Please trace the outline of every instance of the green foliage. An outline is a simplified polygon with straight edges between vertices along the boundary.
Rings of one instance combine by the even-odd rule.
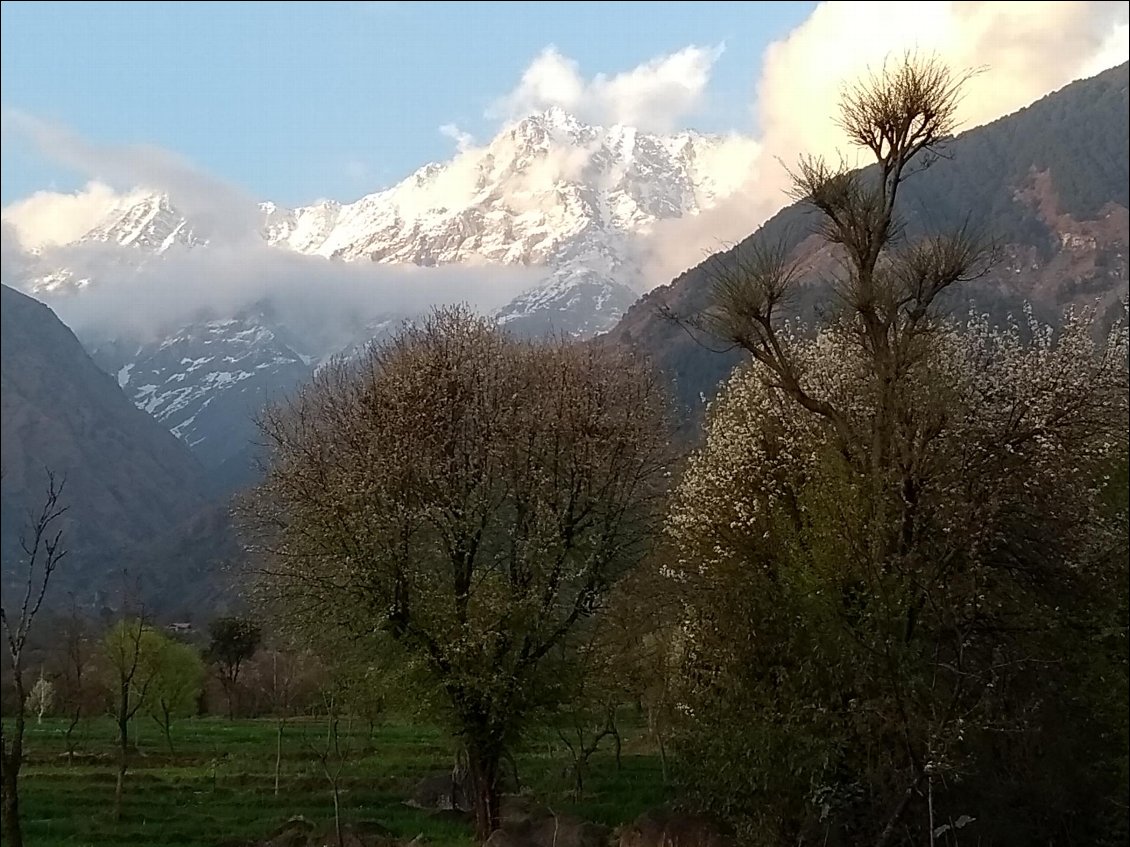
[[[155,664],[149,689],[146,710],[163,728],[171,747],[171,723],[173,719],[187,717],[195,713],[199,694],[203,685],[205,673],[204,663],[196,650],[161,633],[153,632],[154,643],[149,649],[147,658]]]
[[[138,619],[122,619],[113,625],[103,637],[103,652],[106,660],[107,686],[119,700],[124,692],[125,700],[119,702],[117,708],[131,717],[149,703],[149,694],[160,668],[160,658],[166,637]]]
[[[253,657],[261,641],[261,630],[253,621],[236,617],[221,617],[213,621],[209,627],[210,643],[206,654],[209,661],[218,665],[229,675],[238,675],[238,670],[242,663]]]

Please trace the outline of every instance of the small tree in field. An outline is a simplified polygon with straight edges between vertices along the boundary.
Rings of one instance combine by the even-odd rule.
[[[244,511],[263,553],[260,585],[271,608],[305,631],[347,633],[377,656],[393,650],[407,662],[422,695],[437,706],[466,746],[474,786],[477,834],[484,840],[499,823],[499,763],[537,708],[556,704],[565,693],[553,668],[559,643],[598,610],[611,586],[636,564],[647,546],[666,468],[665,403],[660,381],[625,354],[604,347],[521,341],[461,309],[445,309],[356,361],[331,363],[294,401],[269,411],[260,426],[271,451],[269,472]]]
[[[312,702],[324,674],[324,669],[311,654],[293,649],[285,649],[276,644],[258,652],[251,668],[252,680],[258,694],[275,722],[276,728],[276,744],[273,789],[275,795],[279,795],[282,766],[284,733],[290,720]]]
[[[67,509],[61,501],[66,479],[58,479],[49,471],[47,475],[47,490],[42,509],[31,516],[29,531],[21,535],[19,545],[23,555],[20,564],[22,570],[20,583],[14,583],[14,590],[5,591],[4,601],[0,608],[0,624],[5,636],[10,670],[16,697],[16,710],[11,729],[6,731],[0,722],[0,789],[5,840],[10,847],[22,847],[22,830],[19,800],[19,776],[23,761],[23,745],[28,694],[24,681],[24,652],[32,627],[44,600],[52,575],[66,553],[62,540],[61,524]]]
[[[129,725],[146,704],[158,672],[162,636],[148,625],[143,614],[134,617],[123,619],[111,628],[104,638],[103,647],[109,671],[109,684],[112,690],[114,715],[117,726],[119,756],[114,811],[116,819],[121,819],[125,783],[129,760]]]
[[[209,630],[211,640],[207,652],[208,661],[215,667],[225,695],[229,720],[234,718],[236,701],[238,694],[240,673],[245,663],[254,656],[260,644],[261,634],[259,627],[252,621],[235,617],[221,617],[211,623]]]
[[[65,745],[69,760],[73,760],[75,752],[75,732],[83,718],[94,712],[101,688],[93,681],[96,645],[92,644],[88,623],[81,614],[77,603],[72,596],[70,611],[60,624],[56,662],[58,669],[57,684],[60,707],[68,720],[65,736]]]
[[[153,661],[152,678],[146,699],[146,708],[149,714],[162,729],[170,754],[175,753],[170,729],[174,719],[192,715],[203,684],[205,672],[203,662],[196,650],[165,635],[153,630],[149,661]]]
[[[36,715],[36,723],[41,725],[43,717],[49,713],[55,703],[55,686],[51,681],[41,675],[32,688],[28,698],[28,706]]]
[[[984,272],[988,255],[967,232],[906,238],[896,203],[904,180],[935,156],[952,129],[962,78],[935,62],[908,57],[845,92],[840,120],[851,140],[874,155],[875,167],[854,173],[806,159],[796,173],[796,193],[820,215],[822,235],[845,262],[826,321],[809,333],[787,325],[781,314],[802,275],[786,254],[746,245],[716,262],[713,305],[700,324],[748,351],[753,360],[736,372],[710,411],[705,444],[691,459],[673,500],[669,529],[679,555],[665,570],[683,600],[679,622],[686,658],[679,696],[688,715],[680,737],[686,776],[701,801],[736,824],[750,844],[1094,843],[1125,827],[1125,784],[1118,791],[1114,738],[1125,737],[1125,715],[1109,711],[1108,690],[1125,691],[1126,511],[1103,505],[1104,479],[1127,452],[1127,338],[1124,324],[1099,342],[1092,313],[1069,313],[1058,333],[1029,319],[996,329],[985,319],[952,320],[940,305],[947,290]]]

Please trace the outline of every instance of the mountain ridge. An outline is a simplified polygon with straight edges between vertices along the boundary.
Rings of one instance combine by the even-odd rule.
[[[63,522],[65,545],[70,552],[62,581],[73,586],[86,579],[104,588],[105,566],[127,547],[171,535],[176,525],[206,503],[204,470],[184,445],[158,423],[128,401],[112,378],[95,365],[74,335],[47,306],[5,285],[1,286],[0,423],[2,427],[2,547],[6,585],[10,585],[15,561],[19,558],[18,539],[28,512],[42,506],[48,469],[65,482],[62,503],[68,509]]]

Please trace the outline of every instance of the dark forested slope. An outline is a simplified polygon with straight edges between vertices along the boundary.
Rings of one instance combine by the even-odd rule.
[[[997,316],[1017,311],[1027,300],[1041,317],[1054,321],[1066,305],[1098,302],[1108,321],[1121,314],[1127,293],[1128,206],[1130,201],[1128,66],[1124,64],[1092,78],[1076,82],[1014,114],[957,136],[942,159],[905,182],[900,205],[909,238],[921,232],[952,229],[969,223],[996,241],[1001,256],[989,276],[956,294]],[[703,396],[709,397],[739,358],[736,353],[715,353],[659,313],[665,303],[674,313],[689,317],[704,308],[711,285],[709,260],[641,299],[625,316],[609,336],[650,356],[673,379],[678,399],[692,409],[699,408]],[[713,259],[724,261],[756,244],[783,245],[808,268],[808,304],[822,282],[836,271],[835,257],[814,233],[816,217],[801,203],[783,209],[743,243]]]

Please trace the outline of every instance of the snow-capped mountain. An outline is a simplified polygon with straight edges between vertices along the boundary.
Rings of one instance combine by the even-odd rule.
[[[660,220],[697,214],[733,191],[746,174],[720,173],[715,155],[728,141],[687,131],[673,136],[650,135],[622,125],[605,128],[585,125],[557,107],[513,124],[485,147],[465,151],[447,164],[428,164],[397,185],[346,205],[329,201],[290,211],[266,203],[265,236],[269,243],[328,258],[422,265],[491,263],[546,267],[544,281],[497,312],[498,317],[516,330],[540,333],[548,328],[582,337],[610,329],[641,291],[658,281],[641,279],[639,269],[629,262],[629,241]]]
[[[160,254],[177,244],[189,247],[205,245],[207,241],[197,237],[192,224],[174,208],[168,195],[163,193],[141,193],[130,196],[80,240],[86,243],[103,243],[129,247],[146,252]]]
[[[585,124],[556,107],[512,124],[485,146],[463,150],[447,163],[428,164],[394,186],[346,204],[328,201],[292,210],[265,202],[259,205],[261,248],[304,254],[311,261],[481,268],[499,265],[528,269],[536,283],[493,313],[516,332],[540,335],[550,331],[584,338],[609,330],[644,290],[663,280],[645,280],[636,262],[637,240],[658,221],[698,214],[732,193],[747,176],[734,162],[730,140],[688,132],[663,137],[620,126],[604,128]],[[129,397],[189,444],[206,464],[214,467],[242,453],[254,432],[250,419],[260,404],[297,386],[326,356],[358,350],[374,333],[386,333],[409,315],[375,302],[370,313],[351,315],[351,326],[329,335],[282,323],[269,297],[222,311],[212,308],[188,325],[173,319],[134,338],[93,328],[84,337],[101,366],[116,376]],[[101,277],[125,275],[221,248],[204,235],[215,229],[183,215],[164,193],[137,191],[123,198],[108,216],[74,244],[72,253],[44,253],[24,287],[46,298],[70,296],[73,311]],[[51,255],[73,258],[83,249],[99,258],[93,271],[80,261],[51,265]],[[185,274],[157,274],[164,284]]]

